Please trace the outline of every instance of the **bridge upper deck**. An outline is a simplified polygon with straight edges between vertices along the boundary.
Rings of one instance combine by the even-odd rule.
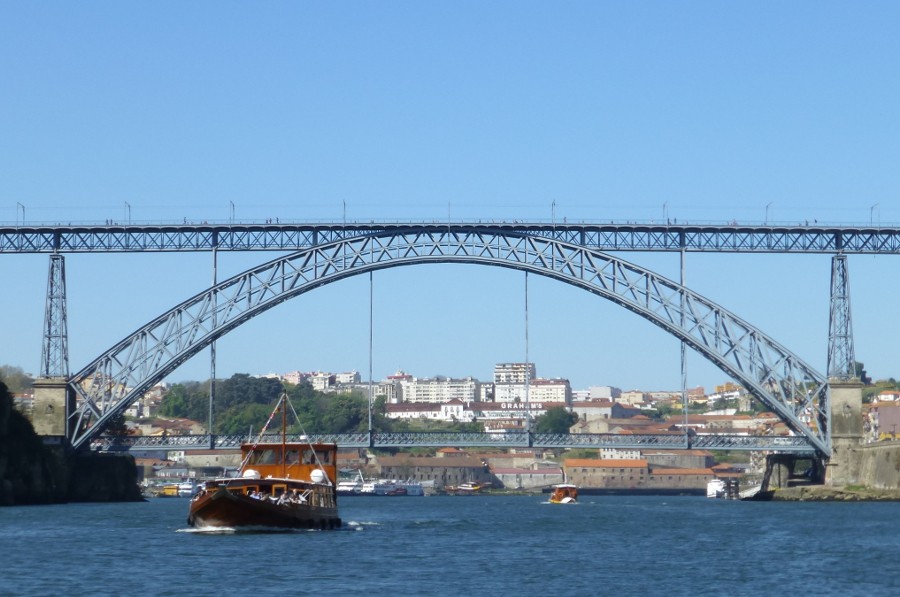
[[[793,225],[689,224],[666,223],[477,221],[370,222],[322,223],[244,223],[210,224],[206,223],[150,224],[0,226],[0,253],[168,252],[233,251],[294,251],[351,238],[388,234],[449,233],[463,234],[496,233],[546,238],[603,251],[684,251],[699,252],[900,254],[900,227],[824,225],[804,223]]]

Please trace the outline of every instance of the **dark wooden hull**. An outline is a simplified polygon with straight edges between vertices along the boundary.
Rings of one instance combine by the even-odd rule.
[[[268,499],[258,499],[240,491],[235,491],[240,487],[232,483],[215,485],[215,482],[210,482],[206,490],[191,502],[188,518],[188,525],[195,527],[273,529],[330,529],[339,528],[342,523],[338,515],[337,506],[331,487],[326,488],[332,495],[311,494],[306,502],[302,503],[291,502],[277,503]],[[266,481],[254,481],[258,485],[265,485]],[[294,487],[294,483],[290,483],[288,487]]]

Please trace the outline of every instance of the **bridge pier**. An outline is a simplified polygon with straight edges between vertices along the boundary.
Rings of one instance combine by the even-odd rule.
[[[862,411],[862,384],[859,379],[841,380],[832,378],[829,380],[830,392],[832,455],[826,467],[825,483],[829,486],[841,486],[861,484],[863,461],[862,453],[864,433]]]
[[[35,432],[41,436],[55,436],[70,437],[68,427],[69,415],[75,412],[75,392],[69,387],[67,378],[61,377],[36,378],[33,385],[34,391],[34,402],[32,418],[32,422]]]

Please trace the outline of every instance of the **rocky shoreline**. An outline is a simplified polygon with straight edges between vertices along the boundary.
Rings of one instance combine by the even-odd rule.
[[[845,487],[831,487],[819,485],[812,485],[778,489],[774,491],[772,497],[772,501],[800,501],[857,502],[886,501],[900,501],[900,490],[879,489],[855,486]]]
[[[99,454],[90,452],[74,453],[61,446],[45,446],[44,439],[36,435],[28,419],[13,408],[12,398],[4,384],[0,380],[0,506],[51,504],[76,502],[143,501],[137,482],[137,471],[134,460],[130,455]]]

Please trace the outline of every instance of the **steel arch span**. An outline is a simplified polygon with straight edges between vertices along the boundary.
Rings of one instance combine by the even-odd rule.
[[[459,263],[493,265],[531,272],[565,282],[607,299],[642,316],[688,344],[739,382],[823,456],[830,456],[830,420],[828,379],[760,330],[725,309],[673,281],[607,254],[557,240],[534,237],[510,231],[427,230],[388,231],[311,247],[271,261],[237,275],[181,303],[122,340],[72,377],[69,383],[81,399],[69,419],[70,439],[76,449],[98,435],[109,419],[123,412],[149,388],[212,342],[257,315],[289,299],[323,285],[366,272],[397,266],[430,263]]]

